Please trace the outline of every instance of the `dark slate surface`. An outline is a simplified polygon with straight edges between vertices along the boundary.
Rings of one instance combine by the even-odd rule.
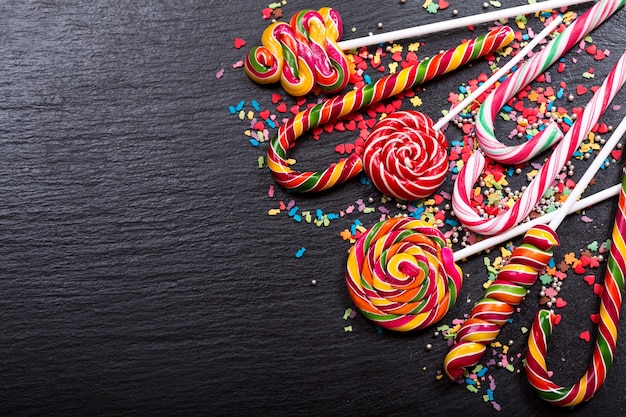
[[[3,162],[0,166],[0,415],[20,416],[223,415],[447,416],[466,415],[623,415],[624,345],[619,342],[613,371],[595,400],[572,411],[551,408],[538,399],[522,374],[492,369],[497,382],[496,399],[504,408],[500,413],[464,387],[436,378],[447,346],[429,330],[410,335],[380,333],[362,317],[343,320],[344,309],[352,306],[343,283],[347,246],[338,236],[356,217],[341,219],[324,228],[298,224],[284,215],[269,218],[266,211],[293,197],[277,187],[274,200],[266,196],[273,179],[255,164],[266,148],[252,148],[243,134],[246,124],[228,112],[228,106],[256,98],[263,108],[273,109],[269,96],[280,88],[255,86],[235,64],[259,38],[267,23],[259,17],[267,2],[201,1],[6,1],[0,4],[0,137]],[[284,8],[286,17],[305,7],[333,6],[343,14],[348,37],[363,36],[381,21],[386,31],[446,19],[456,7],[462,16],[482,11],[481,3],[450,1],[450,9],[433,16],[425,12],[419,1],[288,2]],[[551,348],[551,365],[558,383],[573,383],[585,368],[592,346],[577,339],[597,305],[591,291],[581,279],[568,278],[564,296],[569,302]],[[585,54],[570,53],[584,62],[554,77],[556,83],[598,85],[621,53],[625,13],[621,12],[592,35],[596,44],[614,53],[601,63]],[[609,236],[615,200],[591,208],[587,213],[595,221],[586,225],[573,215],[559,231],[563,243],[557,257]],[[380,200],[380,192],[357,181],[315,196],[295,196],[301,208],[336,213],[359,198]],[[435,118],[446,105],[446,95],[488,67],[483,62],[427,85],[421,110]],[[332,133],[318,143],[305,140],[294,153],[303,169],[318,169],[336,158],[333,147],[354,137]],[[470,311],[466,298],[478,299],[486,274],[481,254],[461,264],[467,277],[460,301],[444,320],[445,324]],[[537,306],[537,284],[512,325],[504,329],[500,340],[514,339],[513,353],[523,352],[525,341],[518,328],[529,323]],[[475,34],[463,29],[423,38],[431,54]],[[594,191],[619,180],[619,169],[614,165],[600,176]],[[580,74],[594,66],[597,79],[584,82]],[[624,111],[610,113],[602,120],[616,125]],[[241,51],[232,46],[236,36],[249,42]],[[301,246],[308,249],[301,260],[293,256]],[[589,94],[570,105],[584,105]],[[362,217],[369,226],[376,216]],[[512,0],[502,6],[523,4]]]

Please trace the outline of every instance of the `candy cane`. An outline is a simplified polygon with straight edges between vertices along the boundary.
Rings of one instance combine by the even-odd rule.
[[[576,384],[566,387],[560,386],[551,381],[551,375],[547,369],[546,358],[548,341],[557,317],[548,310],[541,310],[536,316],[531,327],[526,356],[526,371],[529,382],[537,391],[541,398],[555,405],[566,407],[574,406],[590,399],[598,391],[605,381],[612,364],[617,340],[617,335],[626,267],[626,175],[622,182],[617,211],[612,234],[612,242],[609,254],[600,305],[600,320],[597,331],[597,335],[591,362],[587,370]]]
[[[477,214],[471,204],[471,199],[474,185],[483,170],[485,159],[480,151],[473,153],[459,173],[454,185],[452,203],[456,215],[463,224],[470,230],[485,235],[492,235],[501,233],[517,224],[526,218],[557,176],[561,169],[586,137],[626,80],[626,53],[619,60],[596,93],[585,108],[581,116],[574,123],[570,129],[516,203],[508,210],[492,218],[486,218]]]
[[[348,60],[342,51],[408,38],[494,21],[505,18],[587,2],[589,0],[551,0],[543,2],[505,9],[386,33],[339,42],[343,29],[343,25],[338,12],[330,8],[323,8],[318,11],[304,10],[297,13],[291,18],[290,24],[279,22],[273,23],[262,34],[262,46],[253,47],[246,56],[244,67],[246,74],[255,82],[265,84],[280,82],[287,93],[297,96],[303,96],[310,92],[317,86],[323,91],[330,93],[341,91],[348,83],[350,75]]]
[[[596,28],[624,5],[626,0],[601,0],[592,7],[552,40],[543,50],[533,56],[489,95],[479,109],[476,119],[476,138],[485,155],[504,164],[512,164],[524,162],[529,160],[561,139],[563,135],[556,125],[552,123],[528,141],[520,145],[514,146],[506,146],[497,139],[494,130],[494,121],[501,108],[523,88],[548,68],[589,33]]]
[[[267,158],[269,168],[275,180],[285,188],[299,192],[320,191],[341,183],[357,175],[363,169],[359,151],[321,171],[313,172],[298,172],[291,169],[287,162],[287,150],[293,146],[296,139],[309,130],[317,126],[342,117],[350,113],[361,109],[371,104],[396,95],[410,88],[453,70],[477,58],[492,52],[511,42],[514,36],[511,28],[504,26],[477,38],[466,42],[454,48],[436,55],[415,65],[411,65],[396,73],[384,77],[373,83],[332,98],[298,113],[279,128],[276,136],[270,140]]]

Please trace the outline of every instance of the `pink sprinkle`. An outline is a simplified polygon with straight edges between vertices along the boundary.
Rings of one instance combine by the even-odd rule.
[[[387,208],[383,206],[379,206],[378,209],[381,213],[385,214],[389,214],[390,212],[391,211]]]
[[[354,211],[355,207],[356,206],[352,205],[347,208],[346,208],[345,212],[346,214],[350,214]]]
[[[621,105],[615,104],[617,105],[613,105],[612,107],[613,111],[619,111],[621,109]]]
[[[501,405],[498,403],[494,401],[491,402],[491,403],[493,407],[496,411],[501,411]]]
[[[581,217],[581,221],[586,222],[584,223],[589,223],[593,221],[593,219],[585,215]]]
[[[219,70],[218,70],[216,74],[216,78],[219,79],[224,75],[224,70],[223,68]]]
[[[243,60],[235,62],[232,66],[232,68],[239,68],[243,67],[244,63],[244,61]]]
[[[270,185],[268,192],[268,196],[271,198],[275,197],[274,196],[274,191],[275,193],[274,186],[272,185]]]

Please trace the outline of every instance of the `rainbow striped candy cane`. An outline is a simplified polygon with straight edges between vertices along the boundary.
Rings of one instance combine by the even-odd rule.
[[[552,382],[550,374],[547,369],[546,359],[548,339],[551,335],[556,316],[548,310],[541,310],[536,315],[531,328],[526,356],[526,371],[529,382],[537,391],[540,397],[552,404],[565,407],[574,406],[590,399],[600,388],[603,384],[611,367],[616,347],[617,335],[626,267],[626,174],[622,181],[617,211],[612,234],[612,240],[604,282],[604,290],[601,295],[600,310],[600,321],[598,325],[597,335],[591,363],[587,370],[577,383],[571,386],[563,387]]]

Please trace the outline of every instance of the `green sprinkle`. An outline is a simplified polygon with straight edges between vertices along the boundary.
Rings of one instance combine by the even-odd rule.
[[[478,388],[472,385],[466,385],[466,389],[469,391],[473,393],[477,393],[478,392]]]
[[[264,156],[259,156],[258,159],[258,168],[260,169],[264,168]]]
[[[345,326],[344,329],[345,332],[352,332],[353,329],[352,326]]]
[[[548,285],[552,283],[552,277],[547,274],[542,274],[539,278],[542,284],[544,285]]]
[[[586,247],[590,250],[593,251],[597,251],[599,246],[598,242],[596,241],[595,241],[591,243]]]
[[[350,308],[346,308],[345,313],[344,311],[343,319],[346,320],[349,318],[352,313],[353,310]]]

